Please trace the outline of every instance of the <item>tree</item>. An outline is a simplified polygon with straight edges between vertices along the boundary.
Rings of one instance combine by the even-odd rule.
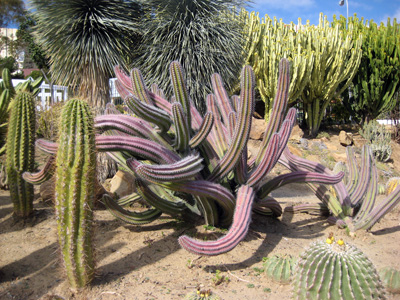
[[[24,13],[24,1],[22,0],[1,0],[0,3],[0,27],[7,27],[10,23],[18,21],[20,17],[22,17]]]
[[[345,18],[335,19],[334,22],[340,25],[342,30],[347,34],[347,28],[350,24],[360,32],[363,37],[361,62],[350,88],[351,94],[347,91],[343,94],[344,103],[354,117],[366,123],[377,118],[380,114],[388,112],[392,110],[396,104],[395,93],[399,90],[400,84],[400,29],[395,18],[392,25],[389,18],[386,25],[382,23],[378,26],[375,22],[357,18],[356,14],[355,16],[347,21]]]
[[[3,70],[4,69],[6,68],[7,69],[12,73],[18,69],[18,65],[14,57],[10,56],[4,58],[0,58],[0,74],[2,74]]]
[[[242,0],[200,0],[196,1],[188,0],[147,0],[149,9],[148,18],[143,22],[144,31],[141,51],[142,55],[134,66],[139,68],[149,83],[159,83],[160,87],[168,96],[172,95],[168,71],[164,67],[173,61],[179,61],[186,72],[185,74],[190,95],[199,110],[205,112],[205,101],[207,94],[211,92],[211,82],[210,78],[213,73],[219,73],[224,78],[227,90],[231,90],[238,83],[240,71],[244,63],[243,48],[242,24],[236,10],[243,6],[248,1]]]
[[[103,0],[75,0],[71,1],[51,0],[32,0],[32,13],[38,22],[34,32],[37,36],[39,44],[50,59],[50,72],[53,79],[56,83],[77,87],[79,95],[87,99],[92,106],[104,107],[109,99],[109,79],[113,73],[113,66],[118,65],[126,66],[125,61],[135,49],[131,49],[132,42],[139,34],[137,21],[138,7],[134,1],[114,0],[107,1]]]

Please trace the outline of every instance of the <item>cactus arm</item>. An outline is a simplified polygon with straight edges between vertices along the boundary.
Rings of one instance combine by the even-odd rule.
[[[131,109],[134,113],[134,114],[143,119],[158,126],[162,132],[167,132],[172,122],[170,118],[169,114],[158,108],[152,105],[142,102],[137,98],[132,95],[124,99],[129,109]]]
[[[166,213],[172,216],[175,216],[182,213],[187,207],[183,201],[175,202],[170,201],[165,199],[161,197],[150,188],[147,184],[140,180],[136,180],[135,184],[138,193],[142,198],[144,200],[150,205],[158,209],[164,213]]]
[[[254,212],[265,215],[272,215],[275,217],[280,217],[282,214],[282,208],[278,201],[271,197],[268,197],[264,199],[258,199],[254,204],[253,208],[253,212]]]
[[[46,139],[37,139],[35,143],[38,148],[39,149],[44,152],[48,154],[54,155],[57,153],[58,147],[58,143],[45,140]]]
[[[368,146],[364,146],[362,149],[361,162],[361,171],[358,179],[355,183],[356,186],[353,188],[353,192],[349,194],[351,198],[352,205],[357,205],[363,198],[365,194],[370,183],[371,170],[373,163],[372,164],[373,157],[371,152]],[[356,159],[353,157],[354,161]]]
[[[289,63],[287,59],[282,59],[279,64],[279,73],[278,84],[277,88],[274,102],[272,112],[269,118],[269,122],[267,123],[267,127],[264,134],[262,143],[259,151],[256,157],[256,164],[259,164],[265,155],[265,150],[274,132],[277,132],[283,120],[284,112],[286,108],[288,99],[288,94],[290,82]]]
[[[190,139],[189,144],[190,147],[193,148],[197,147],[200,144],[206,139],[210,132],[213,126],[214,122],[214,117],[212,113],[211,112],[207,112],[204,117],[201,125],[197,133]]]
[[[150,105],[153,105],[153,103],[147,89],[142,75],[140,71],[136,68],[135,68],[131,70],[131,72],[132,90],[134,95],[138,97],[140,101],[146,103]]]
[[[16,91],[13,86],[12,81],[11,74],[8,68],[4,68],[2,72],[2,77],[3,81],[4,89],[8,89],[10,94],[10,99],[14,98]]]
[[[278,150],[280,140],[279,134],[275,133],[272,137],[267,147],[265,154],[260,163],[256,168],[251,174],[248,181],[248,184],[258,190],[258,185],[262,180],[267,173],[273,168],[277,160],[277,156],[279,149]],[[263,196],[259,198],[264,198]]]
[[[216,98],[218,107],[219,107],[222,118],[224,124],[228,124],[229,122],[229,116],[228,118],[229,113],[234,111],[233,107],[226,91],[224,87],[222,79],[220,75],[218,74],[213,74],[211,77],[212,85]]]
[[[186,115],[188,125],[191,124],[191,105],[189,95],[187,90],[181,65],[177,61],[173,61],[170,65],[169,69],[171,78],[171,82],[176,100],[178,102],[181,104],[185,115]]]
[[[175,140],[173,146],[176,150],[181,151],[182,151],[186,150],[189,143],[190,135],[189,127],[188,125],[188,121],[184,112],[181,104],[175,101],[172,105],[172,109],[173,121],[175,128]]]
[[[250,223],[253,200],[254,200],[255,194],[254,190],[249,185],[244,185],[239,188],[237,195],[236,207],[234,215],[234,219],[231,227],[226,235],[215,241],[199,241],[186,236],[181,236],[178,241],[179,241],[180,245],[188,251],[200,255],[216,255],[228,252],[234,248],[238,243],[244,239],[248,231]]]
[[[346,146],[347,163],[349,171],[349,181],[347,185],[346,186],[347,191],[348,189],[349,194],[353,193],[355,189],[357,186],[359,180],[358,171],[357,161],[356,161],[352,146],[348,146],[347,148]]]
[[[161,216],[162,212],[156,208],[149,209],[145,211],[141,212],[137,212],[129,211],[124,209],[114,201],[111,197],[107,195],[103,195],[102,199],[106,207],[113,216],[127,223],[135,225],[139,225],[146,224],[152,222]]]
[[[169,102],[165,99],[159,95],[151,91],[148,91],[148,93],[151,98],[154,102],[156,106],[167,112],[170,112],[171,110],[171,103]]]
[[[223,156],[226,151],[228,147],[227,142],[227,130],[226,128],[223,124],[219,116],[220,116],[218,112],[217,106],[215,102],[215,97],[213,94],[209,94],[206,99],[207,103],[207,107],[210,109],[211,113],[215,116],[214,121],[214,125],[211,131],[211,134],[215,151],[218,153],[219,157],[223,157]]]
[[[235,129],[235,133],[227,151],[216,167],[213,171],[208,180],[214,181],[223,177],[235,167],[242,154],[244,148],[247,143],[250,131],[253,112],[254,110],[254,86],[255,82],[254,78],[254,74],[250,66],[245,66],[242,71],[241,80],[241,93],[240,100],[241,98],[240,108],[238,112],[238,118]]]
[[[95,117],[95,128],[102,131],[110,130],[117,130],[121,132],[125,133],[131,136],[134,136],[149,139],[159,143],[163,145],[163,146],[172,150],[172,148],[169,143],[158,134],[151,126],[148,122],[132,116],[119,114],[120,115],[103,115]]]
[[[304,171],[298,171],[296,172],[292,172],[287,174],[279,175],[265,183],[259,190],[257,194],[258,198],[263,198],[267,197],[270,192],[283,186],[287,184],[294,183],[309,183],[330,184],[335,184],[341,181],[345,173],[341,172],[334,175],[330,175],[312,172]]]
[[[143,164],[136,160],[132,159],[127,159],[127,165],[137,174],[139,178],[143,178],[153,183],[175,182],[184,181],[196,176],[203,169],[202,160],[198,155],[190,155],[176,162],[171,164],[161,165],[151,165]]]
[[[53,176],[55,169],[55,158],[54,156],[50,156],[42,170],[36,173],[29,172],[25,172],[21,175],[25,181],[34,185],[38,185],[41,184],[49,179]]]
[[[129,195],[127,195],[125,196],[120,198],[115,201],[119,206],[129,206],[141,200],[143,198],[137,193],[133,193]]]
[[[132,90],[132,82],[129,76],[122,70],[121,66],[118,65],[114,67],[114,71],[118,81],[119,82],[128,90]]]
[[[133,155],[146,158],[159,163],[173,163],[181,159],[180,158],[179,155],[164,147],[155,142],[145,139],[137,137],[111,136],[96,136],[96,145],[99,151],[103,151],[107,152],[112,151],[127,151],[132,153]]]

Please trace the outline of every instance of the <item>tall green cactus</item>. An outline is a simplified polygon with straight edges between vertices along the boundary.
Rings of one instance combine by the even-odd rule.
[[[72,287],[76,288],[86,286],[94,277],[94,259],[92,243],[92,231],[94,195],[96,158],[95,149],[95,139],[93,125],[93,117],[87,103],[79,99],[71,99],[65,105],[61,118],[59,144],[56,161],[55,205],[57,220],[58,240],[61,248],[62,256],[69,282]]]
[[[333,24],[338,24],[343,32],[348,35],[347,29],[350,25],[355,28],[362,34],[362,56],[360,65],[354,77],[351,87],[351,96],[350,100],[348,90],[343,93],[345,107],[350,111],[352,115],[364,122],[368,122],[377,118],[380,114],[391,111],[396,104],[394,96],[400,85],[400,29],[395,18],[392,23],[388,20],[386,25],[382,22],[378,24],[370,20],[359,19],[355,16],[346,21],[346,18],[334,19]]]
[[[258,87],[261,97],[265,104],[265,120],[271,117],[274,99],[277,92],[278,70],[279,63],[282,58],[286,58],[290,61],[291,67],[289,94],[289,103],[296,102],[307,82],[311,80],[311,73],[314,59],[314,55],[310,48],[304,47],[302,43],[305,38],[305,32],[301,31],[296,33],[296,26],[294,23],[284,24],[282,20],[278,21],[276,17],[272,19],[267,14],[260,22],[260,17],[253,12],[249,15],[247,11],[242,11],[245,16],[245,30],[247,38],[245,46],[247,55],[247,63],[253,67]],[[298,28],[302,26],[299,21]]]
[[[13,101],[12,106],[7,137],[6,152],[7,156],[6,167],[8,178],[11,198],[14,205],[14,213],[18,216],[23,217],[27,217],[33,212],[33,204],[34,194],[33,185],[27,182],[21,177],[24,171],[32,172],[34,167],[35,143],[35,105],[33,96],[29,93],[23,92],[19,92]]]
[[[361,60],[362,52],[361,48],[362,38],[353,36],[352,31],[353,25],[349,23],[349,31],[345,37],[338,24],[332,28],[326,18],[321,14],[318,26],[306,26],[298,28],[298,33],[305,36],[301,42],[302,47],[308,49],[314,53],[314,59],[311,66],[312,71],[311,76],[311,80],[307,83],[300,96],[304,104],[305,114],[307,124],[310,135],[315,137],[317,134],[327,108],[331,100],[348,88],[356,72]]]
[[[312,244],[305,252],[300,255],[300,260],[294,273],[295,277],[293,281],[293,293],[294,299],[303,300],[325,299],[340,300],[349,300],[386,299],[385,295],[385,291],[378,274],[371,261],[358,249],[354,246],[342,242],[336,243],[328,243],[320,241]]]

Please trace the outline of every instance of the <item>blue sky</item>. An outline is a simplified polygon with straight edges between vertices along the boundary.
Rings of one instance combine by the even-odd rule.
[[[333,21],[333,15],[342,15],[346,16],[346,2],[343,6],[339,6],[339,0],[252,0],[252,6],[247,10],[252,11],[259,12],[260,17],[264,17],[267,14],[272,17],[282,18],[285,23],[290,23],[292,20],[296,25],[300,16],[304,25],[308,19],[313,24],[318,24],[319,14],[321,12],[328,16],[329,21]],[[382,20],[385,24],[388,17],[392,18],[396,17],[398,22],[400,22],[400,0],[348,0],[349,16],[352,16],[355,12],[359,18],[364,17],[364,19],[373,20],[379,24]],[[18,28],[18,24],[13,24],[10,27]]]
[[[283,22],[288,23],[292,21],[297,25],[299,16],[302,20],[302,24],[306,24],[306,20],[310,20],[311,24],[318,24],[319,16],[320,11],[327,16],[329,21],[333,21],[333,15],[342,16],[346,16],[346,2],[343,6],[339,6],[339,0],[253,0],[252,7],[248,10],[258,12],[261,18],[267,14],[272,17],[282,18]],[[373,19],[374,22],[379,23],[384,20],[385,25],[388,17],[397,18],[398,24],[400,21],[400,0],[348,0],[349,16],[353,16],[355,12],[359,18],[363,17],[369,20]]]

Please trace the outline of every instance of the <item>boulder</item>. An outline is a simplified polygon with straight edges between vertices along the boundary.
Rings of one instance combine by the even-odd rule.
[[[294,142],[296,143],[300,143],[300,140],[303,138],[304,134],[303,130],[298,126],[300,125],[295,125],[292,130],[291,135],[289,139]]]
[[[342,130],[339,134],[339,141],[342,146],[349,146],[353,144],[353,137],[352,133],[348,133]]]
[[[134,176],[126,172],[119,170],[117,172],[111,180],[110,183],[110,188],[109,192],[112,194],[116,193],[119,197],[121,197],[132,194],[135,190],[134,183]]]
[[[250,132],[250,139],[257,140],[262,140],[266,127],[267,126],[265,120],[263,119],[258,119],[253,117],[252,120],[252,124]]]

